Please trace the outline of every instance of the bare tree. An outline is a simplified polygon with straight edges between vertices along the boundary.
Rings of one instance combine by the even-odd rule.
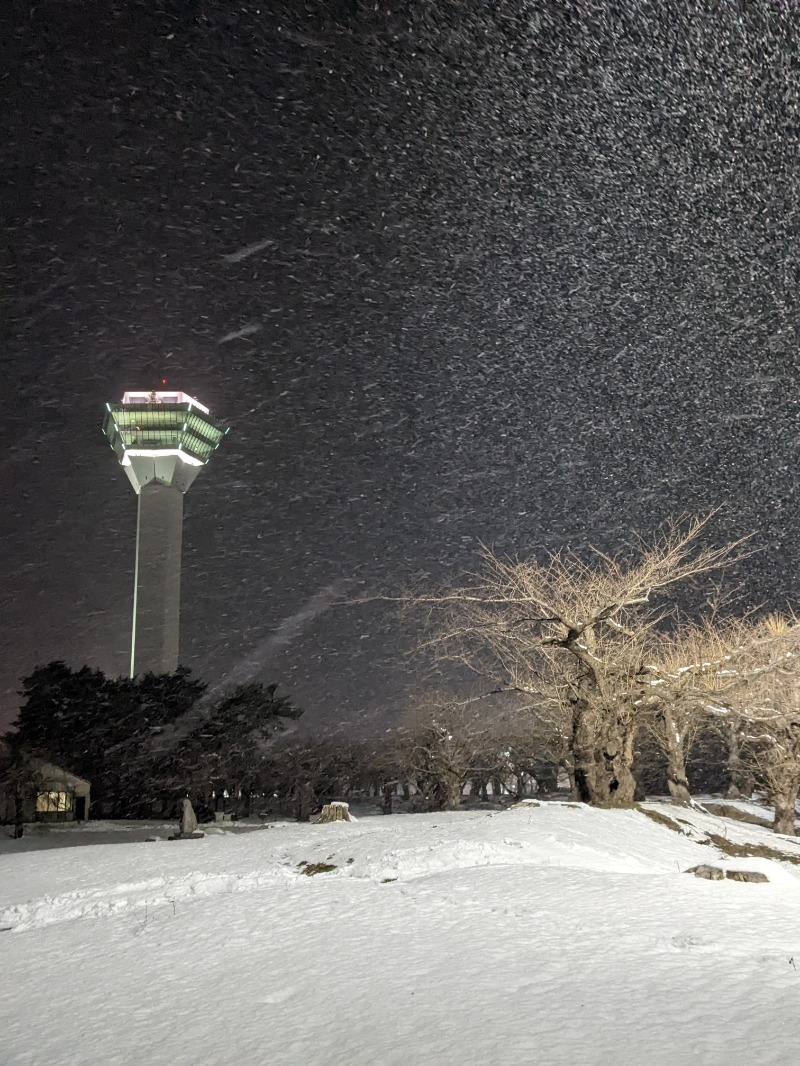
[[[709,717],[720,726],[728,741],[732,792],[749,795],[756,780],[761,782],[774,805],[774,831],[794,834],[796,801],[800,787],[800,627],[796,619],[772,615],[759,619],[749,617],[684,625],[675,635],[659,638],[645,662],[644,673],[651,689],[644,702],[650,708],[668,764],[668,783],[675,802],[690,802],[685,770],[686,754],[693,734]]]
[[[309,736],[294,735],[276,743],[270,750],[265,781],[284,811],[293,813],[297,821],[308,821],[315,808],[332,801],[348,799],[363,792],[367,769],[364,749],[357,745],[336,738],[316,739]]]
[[[518,801],[529,794],[534,783],[541,796],[556,789],[559,764],[563,762],[565,754],[562,735],[554,732],[547,718],[542,716],[538,709],[538,703],[526,698],[520,704],[518,696],[516,705],[512,710],[501,715],[492,725],[488,739],[493,755],[491,760],[496,766],[495,775],[501,777],[507,790]]]
[[[442,693],[431,693],[410,707],[397,733],[397,753],[400,763],[434,809],[454,810],[460,807],[465,787],[470,776],[482,771],[490,759],[490,727],[481,717],[474,703],[459,703]]]
[[[664,615],[656,600],[680,583],[708,574],[734,561],[742,541],[705,549],[699,542],[709,518],[693,518],[681,524],[673,523],[650,544],[640,541],[616,558],[595,550],[589,563],[568,551],[549,555],[545,562],[501,558],[484,548],[482,568],[473,583],[414,600],[429,608],[434,629],[431,644],[483,677],[491,677],[499,687],[536,695],[550,710],[554,731],[565,736],[578,798],[598,806],[627,806],[634,802],[636,785],[632,769],[635,737],[652,685],[644,663],[648,636]]]
[[[770,615],[755,626],[747,661],[741,668],[740,687],[731,703],[741,723],[740,733],[745,738],[739,756],[765,788],[774,808],[774,832],[795,835],[797,798],[800,791],[800,624],[797,619],[779,615]]]
[[[650,631],[645,642],[641,673],[642,707],[648,712],[643,720],[665,756],[667,764],[667,784],[673,803],[689,806],[692,801],[686,767],[688,754],[701,729],[706,728],[712,716],[728,715],[728,701],[739,692],[741,676],[755,640],[760,640],[748,619],[720,619],[714,611],[711,617],[697,622],[683,619],[669,632]]]

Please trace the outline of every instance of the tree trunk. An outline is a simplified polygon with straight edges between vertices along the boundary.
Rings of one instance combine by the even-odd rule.
[[[456,810],[460,808],[463,794],[463,781],[460,775],[444,772],[436,782],[436,791],[439,808],[445,810]]]
[[[780,794],[774,793],[771,798],[775,809],[775,816],[772,822],[772,833],[782,833],[789,837],[797,837],[796,821],[797,789],[790,789],[790,794],[784,791]]]
[[[618,808],[632,807],[635,801],[636,781],[633,772],[633,753],[636,730],[635,723],[626,715],[609,708],[599,708],[595,711],[584,704],[575,710],[573,737],[573,755],[575,762],[575,782],[579,800],[594,806]]]
[[[685,758],[685,742],[682,724],[679,717],[674,714],[671,707],[665,706],[663,714],[664,734],[667,759],[667,782],[672,804],[684,806],[691,806],[692,802],[686,771]]]
[[[309,821],[313,802],[313,792],[310,782],[305,782],[299,786],[296,797],[295,815],[297,822],[305,822]]]
[[[14,798],[15,804],[15,813],[14,834],[13,839],[21,839],[24,834],[24,827],[25,823],[24,812],[24,797],[22,793],[17,792]]]
[[[774,806],[773,832],[792,836],[796,836],[796,805],[798,794],[798,786],[793,781],[779,790],[773,790],[770,798]]]
[[[558,788],[558,781],[559,765],[555,763],[538,760],[534,765],[534,774],[537,786],[536,794],[539,796],[545,796],[556,793]],[[573,776],[571,775],[569,767],[565,764],[571,787],[574,785]]]
[[[752,795],[754,784],[753,778],[748,772],[741,758],[741,745],[739,733],[736,723],[729,723],[727,730],[729,787],[727,793],[728,798],[740,798],[749,799]]]
[[[566,773],[569,783],[569,792],[570,800],[575,801],[579,801],[579,794],[575,771],[575,762],[573,756],[566,756],[561,764]]]

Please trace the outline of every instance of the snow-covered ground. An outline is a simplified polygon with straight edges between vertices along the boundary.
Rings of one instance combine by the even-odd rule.
[[[209,1066],[283,1064],[458,1066],[491,1062],[606,1064],[786,1064],[796,1062],[800,1045],[800,866],[765,858],[723,858],[706,834],[714,833],[734,844],[765,845],[800,859],[800,843],[742,823],[650,804],[649,808],[683,819],[676,833],[637,811],[612,812],[556,802],[517,809],[371,818],[327,825],[274,824],[247,832],[212,827],[203,839],[22,850],[22,842],[5,842],[0,857],[0,1058],[1,1066]],[[701,880],[683,871],[708,862],[766,872],[770,883]],[[123,827],[98,826],[60,832],[95,840],[126,838]]]

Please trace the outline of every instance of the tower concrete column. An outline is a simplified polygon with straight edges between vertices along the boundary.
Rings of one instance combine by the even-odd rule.
[[[138,500],[133,627],[131,650],[131,676],[148,672],[169,673],[176,671],[179,660],[180,600],[183,503],[183,494],[180,489],[152,481],[140,490]]]

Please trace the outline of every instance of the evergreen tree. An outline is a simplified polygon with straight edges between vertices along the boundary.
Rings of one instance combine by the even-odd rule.
[[[141,815],[147,810],[142,798],[152,795],[149,785],[153,761],[150,744],[155,733],[187,712],[205,691],[205,683],[191,679],[189,670],[182,667],[172,674],[110,679],[101,672],[85,666],[75,671],[59,660],[38,668],[23,681],[21,712],[6,739],[14,751],[46,759],[92,782],[93,808],[103,815],[128,816]]]
[[[274,733],[284,730],[286,721],[299,718],[303,711],[293,705],[288,697],[277,695],[275,684],[249,683],[238,686],[225,695],[212,709],[209,715],[190,733],[182,750],[185,779],[191,782],[201,808],[207,812],[214,809],[220,796],[227,792],[233,806],[248,814],[252,795],[265,788],[267,745]]]

